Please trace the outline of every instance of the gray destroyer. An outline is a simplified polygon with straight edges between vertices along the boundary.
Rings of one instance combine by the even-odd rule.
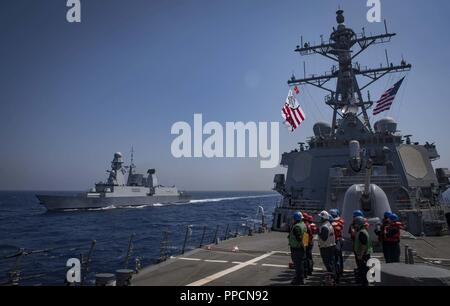
[[[95,209],[109,207],[127,207],[158,204],[176,203],[184,203],[189,201],[190,197],[177,189],[176,187],[165,187],[158,184],[155,168],[147,171],[147,178],[142,174],[134,173],[135,166],[133,163],[133,151],[130,166],[124,167],[123,156],[120,152],[116,152],[111,163],[111,170],[108,170],[109,175],[106,183],[102,182],[97,183],[89,192],[71,196],[47,195],[36,195],[42,205],[51,211],[78,209]]]
[[[299,79],[294,76],[288,81],[289,85],[315,86],[328,92],[325,102],[333,112],[331,123],[321,122],[316,123],[313,128],[314,135],[305,143],[300,143],[298,148],[282,154],[281,165],[287,168],[287,174],[276,174],[274,180],[275,188],[283,197],[275,209],[272,229],[277,230],[285,230],[290,222],[289,218],[296,209],[315,213],[324,209],[339,208],[345,220],[351,220],[353,209],[362,209],[368,218],[382,218],[383,211],[390,210],[399,214],[407,226],[408,230],[415,235],[438,235],[446,231],[445,215],[449,209],[442,199],[442,194],[449,186],[450,171],[446,168],[433,169],[432,162],[440,157],[434,144],[427,142],[423,144],[413,141],[411,135],[401,135],[397,129],[397,122],[392,118],[386,117],[375,122],[373,127],[369,120],[368,111],[374,104],[367,91],[367,98],[363,96],[363,90],[384,76],[393,73],[409,71],[412,66],[402,59],[398,65],[390,62],[386,53],[386,64],[375,68],[367,68],[355,62],[355,58],[369,47],[377,44],[389,42],[396,34],[389,33],[385,24],[385,34],[366,36],[364,29],[358,35],[344,24],[343,10],[338,10],[337,15],[337,24],[327,42],[322,38],[321,44],[315,45],[302,41],[295,51],[302,55],[318,54],[332,60],[336,63],[327,74],[306,76]],[[333,80],[337,81],[335,89],[327,87]],[[362,79],[366,82],[361,86],[357,83]]]

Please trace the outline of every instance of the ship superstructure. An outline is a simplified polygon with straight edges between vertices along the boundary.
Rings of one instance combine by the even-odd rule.
[[[376,68],[368,68],[354,62],[355,58],[372,45],[389,42],[396,34],[388,32],[385,21],[385,34],[366,36],[364,32],[358,35],[344,24],[343,10],[337,10],[337,26],[333,31],[328,42],[322,40],[321,44],[314,46],[307,42],[303,42],[294,50],[302,55],[318,54],[336,62],[331,71],[323,75],[309,76],[299,79],[294,76],[287,83],[292,86],[309,85],[328,91],[324,101],[333,110],[332,123],[318,122],[313,127],[314,136],[305,143],[299,143],[299,148],[282,154],[281,165],[287,168],[287,174],[277,174],[274,179],[275,188],[283,197],[274,213],[273,230],[284,230],[289,222],[289,218],[293,210],[303,210],[317,212],[324,209],[335,208],[345,211],[345,198],[352,187],[358,189],[361,197],[352,207],[363,209],[368,217],[378,217],[376,196],[370,193],[371,188],[377,188],[385,194],[391,210],[399,213],[406,219],[417,219],[419,224],[408,224],[417,231],[423,230],[424,222],[432,222],[439,227],[445,225],[443,218],[444,209],[441,205],[442,193],[448,188],[450,172],[446,168],[434,169],[431,162],[439,158],[435,145],[430,143],[420,144],[413,141],[411,135],[402,135],[398,132],[396,120],[388,117],[377,121],[372,128],[367,111],[374,105],[369,93],[364,97],[362,92],[382,77],[392,73],[405,72],[411,70],[411,65],[402,59],[398,66],[389,62],[386,52],[387,64]],[[357,76],[364,77],[366,83],[360,87]],[[332,80],[336,80],[336,88],[328,88]]]
[[[111,169],[107,171],[109,174],[106,182],[99,182],[88,192],[73,196],[41,195],[37,195],[39,202],[49,210],[85,209],[102,208],[112,206],[117,207],[136,206],[156,204],[177,203],[189,201],[189,197],[175,187],[166,187],[159,184],[157,178],[155,169],[149,169],[146,176],[135,172],[134,157],[134,153],[132,149],[130,166],[124,166],[123,155],[119,152],[115,153],[111,165]]]

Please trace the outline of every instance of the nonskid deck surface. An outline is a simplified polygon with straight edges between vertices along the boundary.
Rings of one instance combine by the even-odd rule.
[[[217,245],[211,245],[168,260],[161,264],[145,268],[133,278],[133,286],[163,286],[167,285],[182,286],[276,286],[290,285],[295,272],[288,266],[291,261],[287,240],[287,233],[272,232],[268,233],[239,237],[221,242]],[[311,285],[320,285],[324,270],[317,246],[314,250],[315,272],[305,281]],[[340,284],[353,285],[354,281],[353,277],[354,261],[352,257],[348,257],[345,264],[345,273]]]
[[[245,236],[223,241],[216,245],[210,245],[170,259],[163,263],[145,268],[138,274],[134,276],[132,283],[135,286],[267,286],[288,286],[294,276],[294,269],[289,269],[290,255],[287,240],[287,233],[270,232],[251,236]],[[402,255],[404,244],[414,248],[419,256],[417,262],[440,263],[439,267],[450,268],[444,263],[450,263],[450,236],[416,238],[402,238]],[[306,285],[321,285],[324,274],[324,266],[320,257],[317,242],[313,250],[315,266],[314,273],[306,281]],[[355,263],[353,253],[345,250],[344,274],[339,285],[355,285],[353,273]],[[382,252],[375,252],[374,256],[383,262]]]

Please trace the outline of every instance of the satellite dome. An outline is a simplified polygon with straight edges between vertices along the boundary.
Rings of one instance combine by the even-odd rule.
[[[375,131],[378,133],[395,133],[397,130],[397,124],[394,119],[390,117],[386,117],[378,121],[374,124]]]
[[[118,152],[116,152],[115,154],[114,152],[114,157],[113,162],[116,163],[123,163],[123,157],[122,153]]]
[[[318,137],[322,137],[327,136],[331,134],[331,127],[328,123],[322,122],[317,122],[313,127],[313,131],[315,136]]]

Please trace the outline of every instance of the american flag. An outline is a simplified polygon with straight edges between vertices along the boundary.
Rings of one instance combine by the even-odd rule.
[[[401,80],[396,83],[383,94],[378,102],[377,102],[375,107],[373,111],[373,115],[376,115],[384,111],[389,110],[401,85],[405,77],[404,76]]]
[[[305,115],[293,93],[294,91],[297,95],[299,92],[298,86],[295,86],[294,89],[289,89],[288,97],[287,98],[282,109],[282,115],[285,120],[285,124],[289,126],[291,131],[294,131],[305,119]]]

